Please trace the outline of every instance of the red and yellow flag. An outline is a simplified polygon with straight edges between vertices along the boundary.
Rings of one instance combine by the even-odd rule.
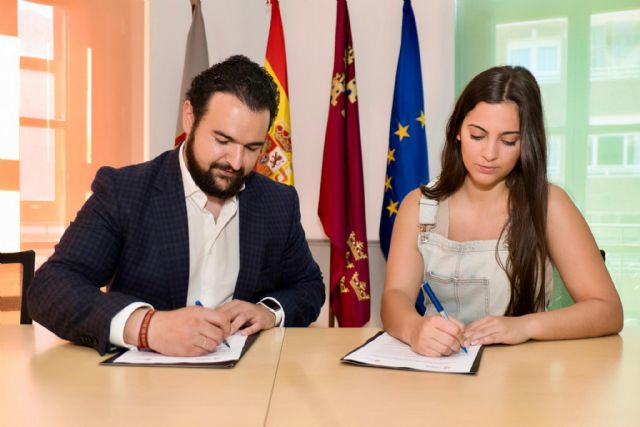
[[[368,251],[366,228],[363,174],[355,70],[355,59],[346,0],[338,0],[334,61],[330,104],[325,139],[318,213],[325,232],[331,242],[330,287],[330,303],[340,327],[359,327],[368,322],[370,317],[370,297]]]
[[[177,146],[185,140],[186,136],[183,130],[182,119],[182,106],[185,100],[186,93],[190,86],[192,79],[197,75],[209,67],[208,50],[204,23],[202,13],[200,0],[191,0],[192,10],[192,20],[187,39],[185,54],[185,59],[181,89],[176,134],[174,145]]]
[[[286,57],[284,37],[278,0],[271,0],[272,10],[270,28],[266,52],[265,67],[267,71],[273,78],[278,88],[280,97],[278,113],[268,133],[265,144],[256,164],[255,170],[260,173],[276,181],[290,185],[294,184],[292,161],[290,114],[288,92]]]

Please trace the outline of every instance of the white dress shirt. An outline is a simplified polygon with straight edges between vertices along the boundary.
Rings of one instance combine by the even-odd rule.
[[[239,225],[238,202],[237,196],[225,200],[216,220],[211,212],[206,209],[207,196],[194,182],[186,166],[183,155],[184,149],[184,143],[180,155],[180,164],[185,194],[187,211],[189,235],[189,259],[190,269],[187,305],[195,305],[195,301],[199,300],[205,307],[216,307],[232,299],[239,270]]]
[[[225,201],[216,220],[211,212],[206,209],[207,197],[193,180],[187,168],[184,158],[185,143],[180,148],[179,159],[187,211],[189,238],[189,282],[186,306],[194,305],[197,299],[206,307],[216,307],[232,299],[239,271],[240,262],[238,197],[234,196]],[[124,327],[130,315],[139,307],[152,307],[145,303],[132,303],[119,312],[112,320],[110,331],[110,342],[115,345],[132,348],[124,342]]]

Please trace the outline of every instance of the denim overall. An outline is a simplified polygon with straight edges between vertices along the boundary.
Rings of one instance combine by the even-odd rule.
[[[462,242],[448,240],[448,199],[441,202],[429,199],[424,196],[420,199],[418,245],[424,264],[424,280],[428,282],[449,316],[453,317],[466,324],[488,315],[501,316],[505,314],[510,298],[510,285],[508,277],[496,260],[496,243],[498,256],[505,267],[508,257],[508,245],[502,240],[481,240]],[[416,303],[416,308],[420,314],[438,315],[422,287]],[[546,267],[545,300],[548,302],[553,284],[551,263],[547,258]]]

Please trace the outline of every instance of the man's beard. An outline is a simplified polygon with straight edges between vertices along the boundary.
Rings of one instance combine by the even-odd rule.
[[[237,195],[241,189],[245,181],[244,170],[242,167],[238,170],[234,170],[231,165],[227,163],[215,162],[211,163],[208,169],[202,169],[197,163],[193,149],[195,130],[190,133],[185,142],[186,145],[187,167],[192,178],[196,184],[203,192],[209,196],[224,200]],[[229,178],[216,178],[214,175],[215,168],[221,170],[234,173],[235,175]],[[216,182],[216,180],[228,181],[228,186],[222,189]]]

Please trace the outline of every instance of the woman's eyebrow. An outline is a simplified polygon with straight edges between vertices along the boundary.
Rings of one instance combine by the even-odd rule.
[[[506,135],[515,134],[520,135],[520,131],[506,131],[499,134],[502,136]],[[478,129],[486,133],[488,133],[485,129],[478,125],[474,124],[468,124],[469,127],[473,127]]]

